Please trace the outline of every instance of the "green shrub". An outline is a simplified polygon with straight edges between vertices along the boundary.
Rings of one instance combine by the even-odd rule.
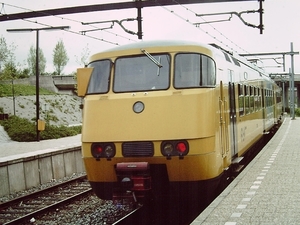
[[[74,127],[56,126],[52,125],[48,125],[46,124],[45,130],[40,133],[41,140],[42,138],[43,140],[50,139],[55,139],[63,137],[73,136],[79,134],[81,131],[81,127],[80,125],[80,129],[74,129]]]
[[[2,121],[1,123],[5,130],[12,140],[17,141],[26,141],[24,142],[32,141],[36,140],[36,128],[35,124],[30,122],[29,120],[15,116],[10,116],[9,119]]]
[[[300,108],[296,108],[295,111],[295,116],[300,117]]]
[[[21,142],[25,142],[36,141],[36,127],[35,122],[30,122],[28,119],[20,118],[16,116],[12,116],[7,119],[8,120],[1,121],[1,124],[4,128],[12,140]],[[58,126],[48,125],[46,124],[45,130],[40,132],[40,140],[55,139],[69,136],[73,136],[78,134],[81,133],[81,126],[73,127]]]

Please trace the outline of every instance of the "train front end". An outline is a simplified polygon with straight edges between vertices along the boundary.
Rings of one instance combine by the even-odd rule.
[[[82,135],[82,154],[88,178],[95,193],[102,199],[111,199],[125,188],[135,193],[136,196],[142,196],[150,192],[155,196],[168,194],[172,192],[179,193],[200,192],[210,181],[214,181],[223,171],[222,164],[223,160],[218,144],[219,116],[218,112],[219,102],[216,86],[216,66],[210,50],[201,46],[145,45],[139,43],[131,47],[121,48],[95,55],[91,59],[88,68],[78,70],[78,80],[86,80],[78,83],[78,89],[84,99]]]

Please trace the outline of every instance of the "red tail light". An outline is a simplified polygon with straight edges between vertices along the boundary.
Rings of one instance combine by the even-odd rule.
[[[177,143],[177,144],[176,148],[178,152],[183,153],[187,150],[187,147],[185,143],[184,142],[181,142]]]
[[[95,146],[95,153],[101,154],[103,150],[101,146]]]

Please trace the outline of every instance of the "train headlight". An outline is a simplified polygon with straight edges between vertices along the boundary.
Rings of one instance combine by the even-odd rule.
[[[136,102],[135,102],[133,106],[133,111],[136,113],[141,113],[144,109],[144,103],[140,101]]]
[[[98,160],[101,158],[105,158],[110,159],[115,156],[116,151],[115,149],[115,145],[112,143],[93,143],[91,147],[91,152],[92,156]]]
[[[111,158],[115,155],[115,151],[113,147],[111,145],[107,145],[104,150],[105,154],[107,158]]]
[[[161,153],[169,159],[172,157],[170,156],[179,156],[180,159],[183,159],[183,156],[187,155],[189,150],[189,146],[187,141],[183,140],[179,141],[163,141],[161,145]]]
[[[163,155],[167,156],[171,156],[174,149],[173,145],[170,143],[166,143],[163,147],[162,151]]]

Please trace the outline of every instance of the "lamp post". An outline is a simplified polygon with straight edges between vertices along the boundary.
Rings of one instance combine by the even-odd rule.
[[[291,91],[292,89],[291,94],[291,116],[294,121],[295,117],[295,94],[294,77],[294,57],[293,46],[293,42],[290,43],[291,49],[291,66],[290,70],[291,82]]]
[[[12,29],[7,29],[7,32],[31,32],[36,31],[36,69],[35,67],[36,75],[36,135],[37,133],[36,139],[39,143],[40,139],[40,132],[38,127],[39,119],[39,76],[39,31],[44,30],[63,30],[71,28],[68,26],[56,26],[58,27],[53,27],[35,28],[30,28]]]
[[[12,89],[13,101],[13,105],[14,117],[16,115],[15,110],[15,97],[14,86],[13,77],[12,79]]]

